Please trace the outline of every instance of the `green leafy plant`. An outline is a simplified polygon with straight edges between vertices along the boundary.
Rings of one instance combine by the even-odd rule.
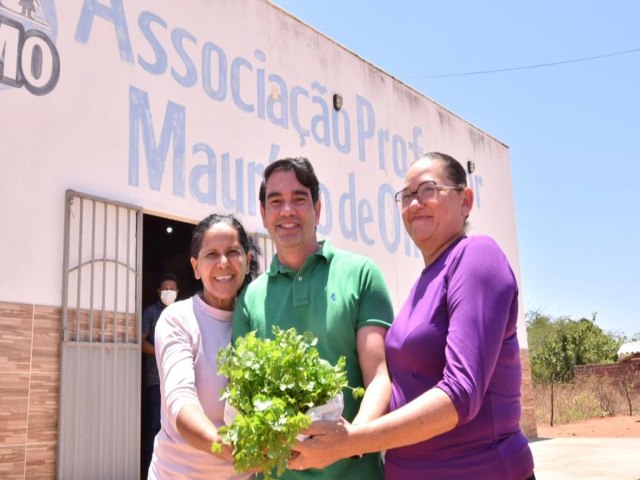
[[[229,377],[229,383],[222,393],[222,398],[239,412],[230,425],[219,429],[223,443],[234,447],[234,466],[238,472],[254,469],[262,469],[265,479],[272,478],[274,468],[280,477],[286,468],[297,435],[312,422],[306,413],[310,408],[326,404],[348,386],[345,368],[345,357],[340,357],[335,367],[320,357],[316,346],[317,340],[309,331],[299,335],[294,328],[286,330],[273,327],[274,339],[257,338],[254,331],[236,340],[235,345],[219,350],[217,360],[219,372]],[[363,395],[364,389],[351,389],[355,398]]]

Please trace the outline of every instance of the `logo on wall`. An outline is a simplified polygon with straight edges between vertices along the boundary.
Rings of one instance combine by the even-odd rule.
[[[53,0],[0,0],[0,88],[7,86],[17,88],[24,87],[34,95],[45,95],[54,89],[59,79],[60,71],[60,59],[55,43],[57,36],[57,23],[55,5]]]

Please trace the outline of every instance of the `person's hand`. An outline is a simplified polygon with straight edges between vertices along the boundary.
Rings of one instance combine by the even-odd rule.
[[[221,443],[223,449],[219,452],[212,452],[215,456],[224,460],[232,464],[234,460],[233,453],[234,447]],[[262,473],[262,468],[258,467],[254,468],[250,468],[242,472],[244,473],[254,473],[252,474]]]
[[[288,468],[292,470],[302,470],[310,468],[323,468],[334,463],[339,460],[350,456],[357,452],[352,451],[349,447],[349,431],[350,425],[343,419],[337,422],[323,421],[313,422],[309,428],[300,432],[311,437],[303,441],[298,441],[293,448],[294,453],[288,463]]]
[[[220,458],[232,464],[233,464],[234,459],[233,458],[233,447],[222,443],[220,443],[221,447],[222,448],[218,451],[213,451],[212,449],[212,454],[219,458]]]

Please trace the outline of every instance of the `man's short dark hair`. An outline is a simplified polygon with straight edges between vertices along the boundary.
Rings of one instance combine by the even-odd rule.
[[[294,158],[286,158],[277,160],[265,168],[263,179],[260,186],[259,197],[260,203],[264,208],[266,199],[266,184],[270,176],[277,171],[293,171],[298,181],[310,190],[312,199],[314,205],[319,201],[319,182],[312,165],[306,157],[296,157]]]
[[[173,281],[177,286],[178,284],[177,276],[173,273],[169,272],[165,272],[161,277],[159,283],[159,288],[166,280]]]

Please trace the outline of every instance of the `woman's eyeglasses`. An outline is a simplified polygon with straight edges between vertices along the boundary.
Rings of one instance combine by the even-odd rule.
[[[413,191],[406,189],[400,191],[395,194],[395,199],[396,203],[404,208],[409,206],[415,195],[420,203],[424,203],[434,197],[436,191],[452,190],[459,191],[464,191],[464,186],[454,186],[440,185],[433,181],[425,181],[420,184],[415,191]]]

